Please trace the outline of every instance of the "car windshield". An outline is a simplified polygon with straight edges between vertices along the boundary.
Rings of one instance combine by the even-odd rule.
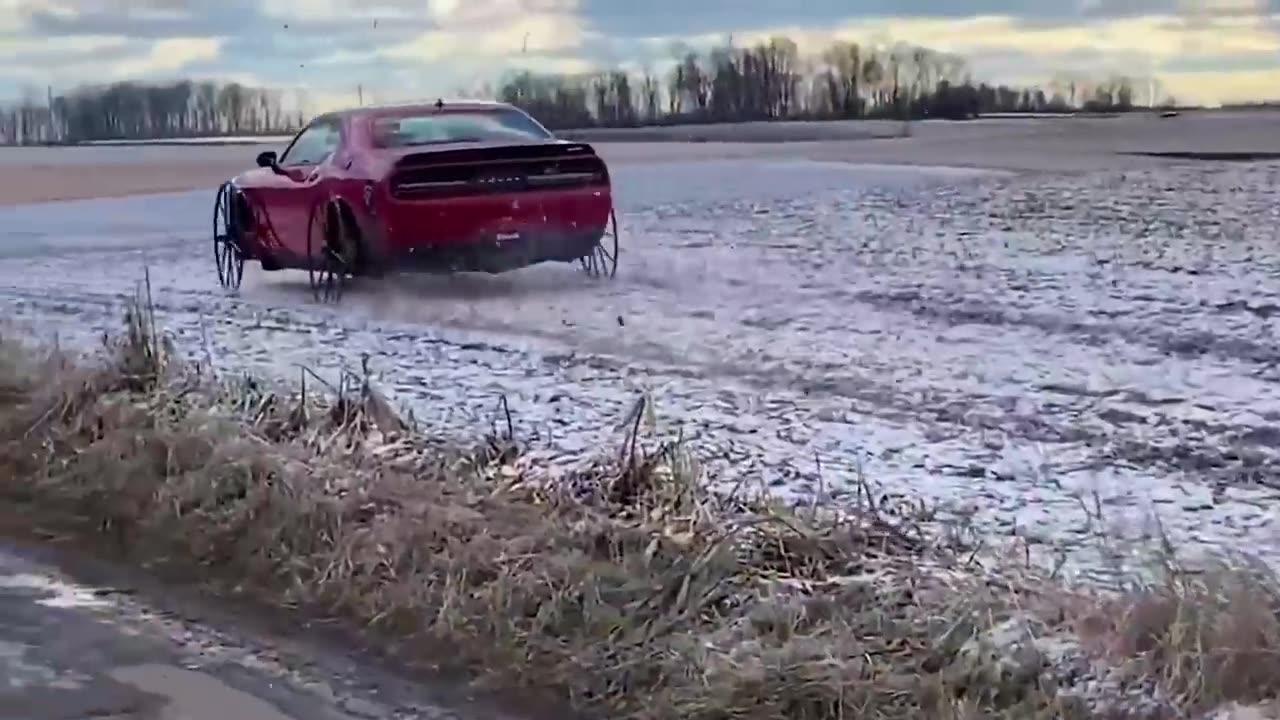
[[[372,135],[375,146],[382,148],[477,142],[542,140],[551,137],[545,129],[521,112],[507,109],[471,111],[424,112],[420,115],[411,115],[376,117],[372,122]]]

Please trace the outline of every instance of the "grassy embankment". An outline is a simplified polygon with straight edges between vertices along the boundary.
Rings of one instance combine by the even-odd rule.
[[[188,367],[171,357],[143,303],[136,303],[119,338],[99,357],[73,359],[5,336],[0,351],[0,496],[41,516],[81,519],[67,525],[87,539],[107,537],[138,562],[173,558],[250,592],[263,603],[343,616],[374,638],[410,639],[399,651],[424,655],[445,644],[465,669],[507,686],[547,688],[591,715],[644,718],[1010,718],[1161,717],[1274,697],[1280,692],[1280,604],[1275,581],[1256,572],[1181,573],[1170,564],[1162,581],[1108,597],[1068,589],[1026,570],[985,567],[972,550],[940,542],[916,527],[914,512],[876,506],[871,492],[854,508],[783,507],[762,494],[713,495],[701,490],[699,466],[681,445],[644,438],[641,402],[617,451],[569,476],[552,477],[507,430],[470,448],[457,447],[409,425],[360,377],[348,377],[336,388],[313,382],[293,393]]]

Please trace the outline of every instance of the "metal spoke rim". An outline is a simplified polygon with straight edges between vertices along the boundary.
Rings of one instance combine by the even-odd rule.
[[[342,255],[329,244],[329,213],[327,204],[318,204],[312,211],[308,229],[307,241],[309,282],[315,299],[319,302],[334,302],[340,299],[349,273],[350,264]],[[324,213],[320,220],[320,236],[326,239],[323,249],[317,248],[315,242],[316,209]],[[340,220],[337,232],[345,232]],[[315,261],[319,249],[320,261]]]
[[[583,270],[590,276],[612,279],[616,276],[619,251],[619,241],[617,227],[616,212],[610,211],[610,223],[606,231],[602,236],[592,247],[588,254],[579,259]],[[609,240],[612,245],[612,253],[605,245]]]
[[[219,189],[216,197],[213,218],[213,237],[215,262],[220,285],[228,289],[239,289],[243,277],[245,260],[238,236],[239,229],[234,221],[232,204],[236,190],[230,183],[224,183]]]

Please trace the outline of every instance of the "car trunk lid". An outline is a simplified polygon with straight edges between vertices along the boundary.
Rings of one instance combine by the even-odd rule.
[[[549,190],[609,186],[608,169],[589,144],[556,142],[543,144],[470,144],[464,147],[406,153],[396,161],[390,176],[389,189],[393,198],[406,201],[516,194]]]
[[[395,234],[428,239],[432,243],[472,242],[480,239],[501,244],[540,234],[583,236],[604,223],[611,206],[608,169],[589,144],[555,142],[524,144],[469,144],[463,147],[405,152],[396,160],[389,175],[388,192],[393,205]]]

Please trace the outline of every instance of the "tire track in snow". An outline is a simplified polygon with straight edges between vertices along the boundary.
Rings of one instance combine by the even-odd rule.
[[[293,378],[298,363],[326,369],[372,354],[383,385],[428,422],[463,434],[490,427],[497,395],[509,396],[526,431],[570,456],[606,440],[639,391],[652,390],[664,419],[682,426],[723,483],[754,475],[800,497],[818,488],[817,457],[825,489],[840,497],[860,471],[892,490],[970,507],[986,527],[1044,538],[1083,538],[1086,521],[1076,496],[1096,492],[1135,536],[1151,504],[1171,510],[1164,527],[1188,544],[1262,542],[1269,522],[1256,506],[1271,496],[1247,486],[1280,479],[1273,424],[1280,401],[1267,369],[1275,347],[1268,333],[1269,280],[1280,261],[1271,234],[1240,219],[1273,213],[1275,168],[1196,168],[1122,174],[1004,179],[961,185],[889,186],[872,181],[786,194],[785,183],[749,200],[725,199],[731,192],[676,204],[635,197],[623,219],[628,235],[618,282],[593,285],[563,268],[538,268],[499,278],[406,279],[387,292],[358,288],[340,310],[312,305],[293,279],[257,275],[237,300],[215,290],[203,240],[181,255],[177,246],[5,262],[0,299],[14,315],[92,340],[118,322],[109,305],[130,291],[147,255],[163,322],[192,353],[213,352],[221,368],[245,367]],[[131,278],[93,278],[92,267],[109,263],[140,268]],[[1196,188],[1170,201],[1168,188]],[[1154,219],[1134,217],[1145,207],[1158,209]]]

